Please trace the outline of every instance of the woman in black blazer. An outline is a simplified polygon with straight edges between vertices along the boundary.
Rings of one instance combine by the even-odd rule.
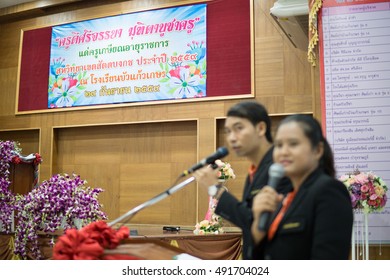
[[[293,115],[284,119],[280,124],[277,130],[274,145],[273,157],[275,162],[281,164],[284,168],[285,175],[290,179],[293,185],[293,191],[285,197],[268,186],[262,189],[254,199],[252,208],[254,220],[251,230],[253,239],[256,246],[252,258],[263,259],[300,259],[304,260],[313,259],[348,259],[350,250],[353,219],[353,214],[350,196],[343,183],[336,179],[332,152],[328,142],[323,136],[320,124],[312,116],[302,115]],[[271,222],[267,230],[259,230],[258,221],[264,212],[271,212]]]

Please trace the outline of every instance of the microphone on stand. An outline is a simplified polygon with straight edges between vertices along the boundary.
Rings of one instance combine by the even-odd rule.
[[[277,163],[275,163],[270,166],[268,173],[269,173],[269,177],[267,185],[268,185],[275,189],[278,185],[280,181],[284,176],[284,169],[282,165]],[[263,231],[269,230],[268,229],[271,212],[263,212],[260,217],[258,223],[258,230]]]
[[[227,148],[225,147],[221,147],[219,148],[218,148],[216,152],[215,152],[211,155],[203,159],[196,164],[189,168],[189,169],[184,171],[180,176],[181,177],[187,176],[187,175],[192,173],[197,170],[203,167],[208,164],[214,164],[214,162],[218,159],[225,157],[229,153]]]
[[[114,220],[107,225],[111,226],[111,227],[119,223],[123,224],[128,221],[136,214],[142,210],[158,202],[174,193],[195,180],[195,177],[190,177],[181,182],[176,184],[179,179],[183,177],[208,164],[214,164],[213,168],[218,167],[213,163],[217,160],[227,155],[229,151],[224,147],[220,147],[216,152],[202,160],[198,163],[194,165],[189,169],[185,171],[179,176],[174,184],[166,190],[145,202],[129,210],[128,212]]]

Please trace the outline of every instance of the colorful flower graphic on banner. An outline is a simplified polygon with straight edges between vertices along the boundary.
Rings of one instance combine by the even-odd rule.
[[[65,76],[61,75],[56,75],[55,70],[59,67],[55,64],[59,62],[54,62],[51,66],[54,72],[53,76],[50,77],[49,84],[49,103],[50,108],[61,107],[71,107],[83,93],[86,88],[86,86],[80,84],[80,79],[86,79],[86,71],[79,73],[69,74]]]
[[[168,93],[172,95],[175,99],[188,98],[201,97],[205,96],[206,88],[206,61],[205,57],[206,53],[206,49],[203,45],[203,41],[201,43],[193,41],[192,44],[186,44],[191,49],[187,51],[182,60],[186,61],[186,57],[192,59],[186,63],[178,62],[168,63],[159,66],[168,73],[166,78],[159,81],[162,83],[168,83],[166,86]]]

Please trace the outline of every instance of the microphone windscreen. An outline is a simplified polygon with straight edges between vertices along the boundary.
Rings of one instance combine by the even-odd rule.
[[[282,178],[284,175],[284,168],[281,164],[275,163],[274,163],[270,166],[269,171],[269,177],[271,177]]]
[[[268,175],[269,173],[268,185],[276,189],[277,186],[284,175],[284,168],[281,164],[275,163],[270,166]]]
[[[275,189],[284,175],[284,168],[281,164],[275,163],[273,163],[269,168],[268,173],[269,171],[268,185]],[[269,212],[263,212],[260,217],[258,221],[258,229],[261,231],[265,231],[268,229],[269,225],[268,225],[271,213]]]
[[[208,164],[212,164],[218,159],[220,159],[224,157],[229,153],[227,148],[225,147],[219,147],[216,152],[207,158],[206,159],[206,163]]]

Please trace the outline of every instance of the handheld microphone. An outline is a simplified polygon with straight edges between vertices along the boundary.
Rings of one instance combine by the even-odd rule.
[[[203,167],[208,164],[213,164],[216,160],[225,157],[227,154],[228,156],[228,149],[225,147],[221,147],[219,148],[218,148],[216,152],[215,152],[211,155],[203,159],[196,164],[191,167],[187,170],[184,171],[181,175],[181,177],[187,176],[187,175],[192,173],[197,170]]]
[[[284,169],[282,165],[277,163],[275,163],[270,166],[268,173],[269,171],[269,177],[267,185],[268,185],[276,189],[281,179],[283,178],[284,174]],[[258,223],[258,230],[262,231],[266,231],[268,228],[269,219],[271,214],[271,212],[263,212],[260,217]]]

